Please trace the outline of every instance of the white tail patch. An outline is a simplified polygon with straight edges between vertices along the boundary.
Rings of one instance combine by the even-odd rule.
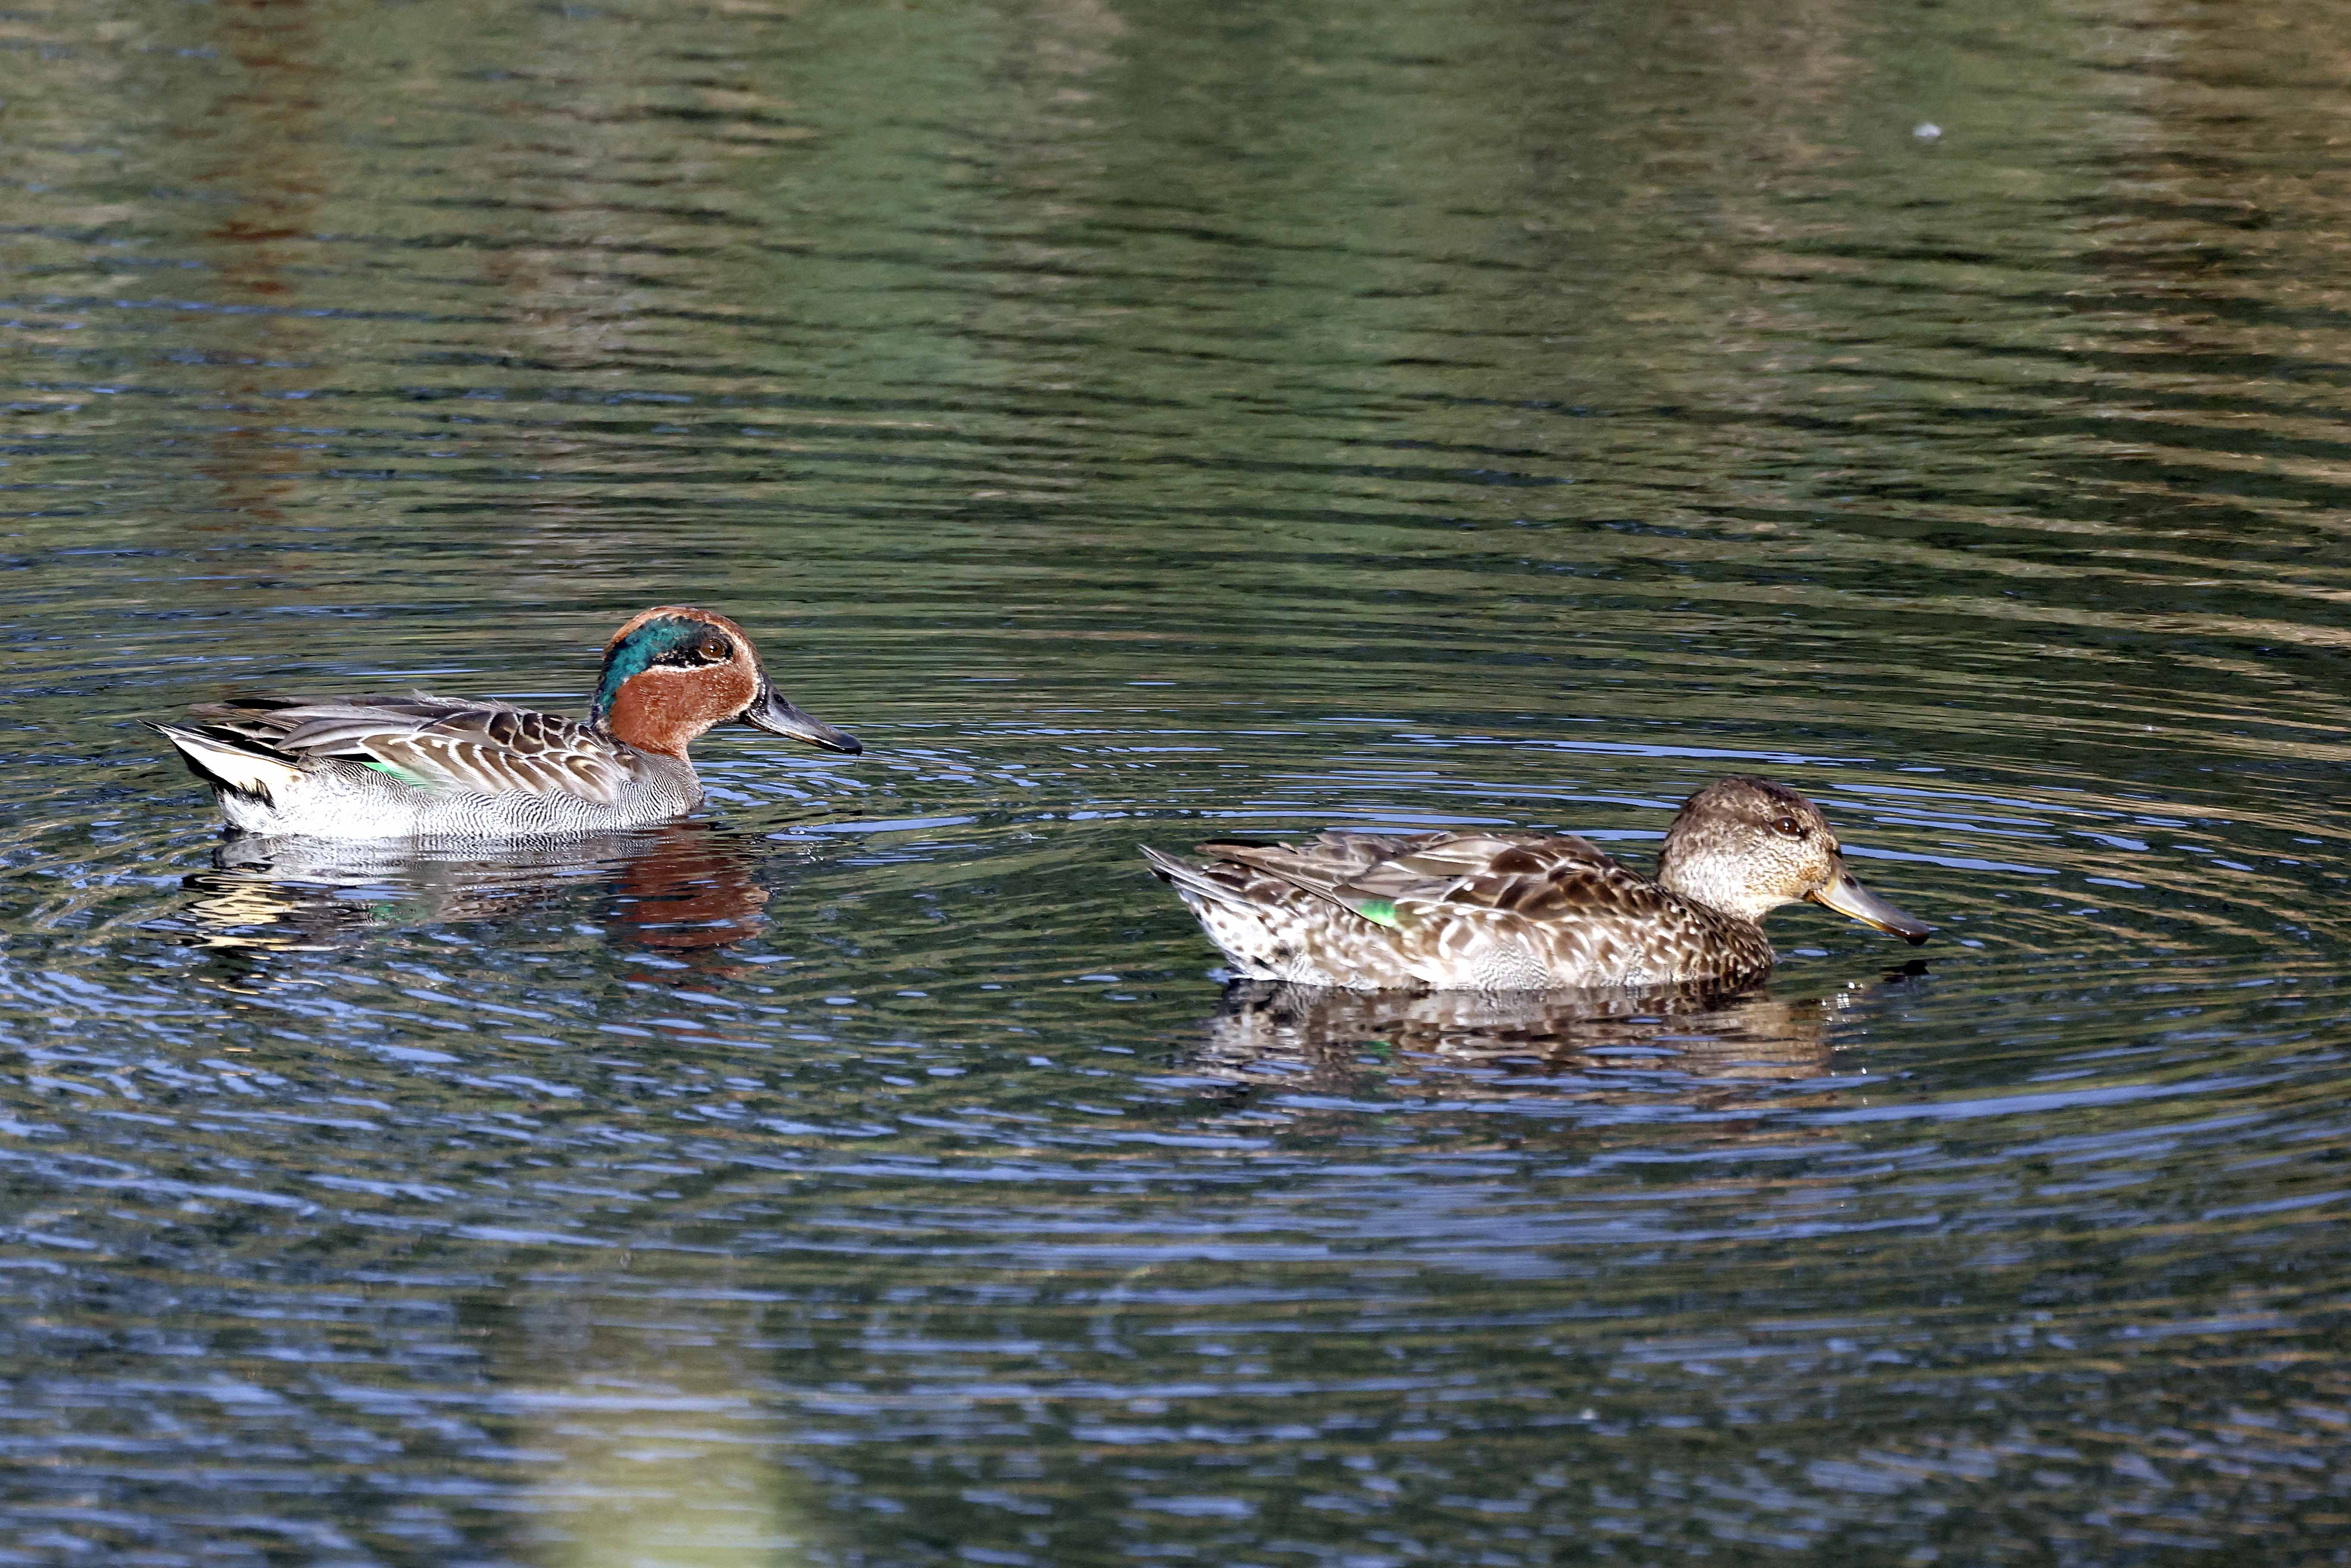
[[[205,780],[275,801],[277,790],[301,777],[299,768],[197,732],[159,724],[155,727],[180,750],[194,770]]]

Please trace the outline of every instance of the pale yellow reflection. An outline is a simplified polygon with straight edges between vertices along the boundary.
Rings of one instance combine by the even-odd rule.
[[[541,1479],[530,1489],[532,1561],[548,1568],[796,1568],[827,1560],[822,1508],[798,1474],[777,1460],[780,1435],[770,1417],[727,1385],[725,1367],[695,1365],[672,1352],[662,1382],[620,1385],[610,1375],[521,1396],[521,1448],[548,1462]]]

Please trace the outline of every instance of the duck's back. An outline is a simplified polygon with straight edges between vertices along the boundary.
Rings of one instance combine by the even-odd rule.
[[[1682,899],[1575,836],[1520,833],[1387,835],[1328,831],[1303,845],[1211,842],[1199,848],[1212,862],[1200,867],[1153,853],[1153,862],[1186,899],[1210,936],[1246,977],[1360,988],[1420,988],[1504,989],[1741,981],[1768,971],[1772,955],[1759,928]]]

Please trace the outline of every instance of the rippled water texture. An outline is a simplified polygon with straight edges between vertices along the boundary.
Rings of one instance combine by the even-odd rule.
[[[9,737],[0,841],[0,1563],[564,1568],[710,1564],[2325,1563],[2351,1557],[2346,712],[2351,57],[2328,5],[1489,4],[402,5],[39,0],[2,16],[0,634]],[[1775,916],[1782,969],[1750,997],[1544,1006],[1236,992],[1135,846],[1353,823],[1559,825],[1645,854],[1691,789],[1745,769],[1821,800],[1873,888],[1943,928],[1918,954],[1809,907]],[[223,843],[201,792],[138,722],[230,691],[434,688],[580,710],[610,628],[659,601],[704,602],[746,622],[791,697],[868,743],[847,759],[733,728],[702,744],[709,807],[666,829],[471,862]]]

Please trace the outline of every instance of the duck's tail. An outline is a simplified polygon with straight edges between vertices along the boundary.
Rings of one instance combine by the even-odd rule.
[[[274,804],[279,791],[301,777],[301,769],[281,755],[213,731],[152,722],[149,726],[171,742],[194,775],[217,790],[225,790]]]
[[[1229,875],[1218,876],[1218,867],[1198,865],[1147,845],[1137,846],[1154,873],[1189,902],[1203,899],[1222,905],[1248,908],[1251,901]]]

